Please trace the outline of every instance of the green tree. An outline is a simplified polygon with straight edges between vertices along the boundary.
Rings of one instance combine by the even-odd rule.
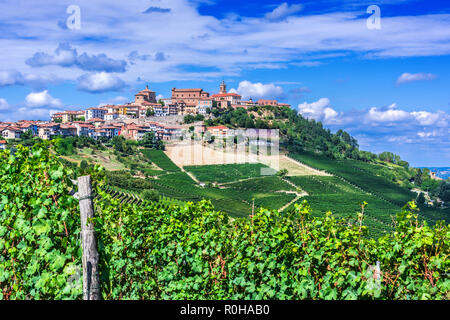
[[[425,204],[425,197],[423,192],[421,192],[418,196],[416,200],[417,204],[421,205]]]
[[[192,115],[189,114],[185,116],[183,120],[185,124],[190,124],[196,121],[196,118]]]
[[[160,196],[158,191],[156,190],[150,190],[146,189],[148,190],[144,190],[142,194],[143,199],[147,201],[158,201]]]
[[[139,145],[148,148],[162,150],[163,148],[163,142],[159,139],[158,139],[153,131],[152,131],[145,133],[145,134],[142,139],[142,140],[139,141]]]

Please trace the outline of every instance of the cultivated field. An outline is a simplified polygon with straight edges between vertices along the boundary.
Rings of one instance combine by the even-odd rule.
[[[228,164],[260,163],[264,164],[276,170],[288,169],[288,176],[305,176],[309,175],[326,176],[330,175],[322,171],[318,170],[298,162],[290,158],[283,154],[277,155],[258,155],[246,152],[243,150],[220,149],[198,143],[191,144],[183,143],[167,145],[165,153],[178,167],[193,166],[202,166]]]

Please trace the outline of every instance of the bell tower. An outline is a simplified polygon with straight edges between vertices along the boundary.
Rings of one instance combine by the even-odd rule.
[[[226,94],[227,92],[226,85],[224,81],[223,80],[220,86],[220,94]]]

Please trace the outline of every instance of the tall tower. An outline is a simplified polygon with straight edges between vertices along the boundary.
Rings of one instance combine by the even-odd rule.
[[[227,92],[226,85],[224,81],[223,80],[220,86],[220,94],[226,94]]]

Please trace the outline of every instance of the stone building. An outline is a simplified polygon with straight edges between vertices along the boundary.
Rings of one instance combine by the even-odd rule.
[[[173,88],[172,91],[172,104],[179,103],[183,103],[187,105],[188,106],[197,106],[198,104],[199,99],[205,98],[209,98],[209,93],[206,92],[201,89],[193,88],[195,89],[179,89]]]
[[[137,105],[141,105],[145,102],[152,103],[157,103],[156,99],[156,95],[154,91],[149,90],[148,84],[145,89],[141,91],[137,94],[135,96],[135,104]]]

